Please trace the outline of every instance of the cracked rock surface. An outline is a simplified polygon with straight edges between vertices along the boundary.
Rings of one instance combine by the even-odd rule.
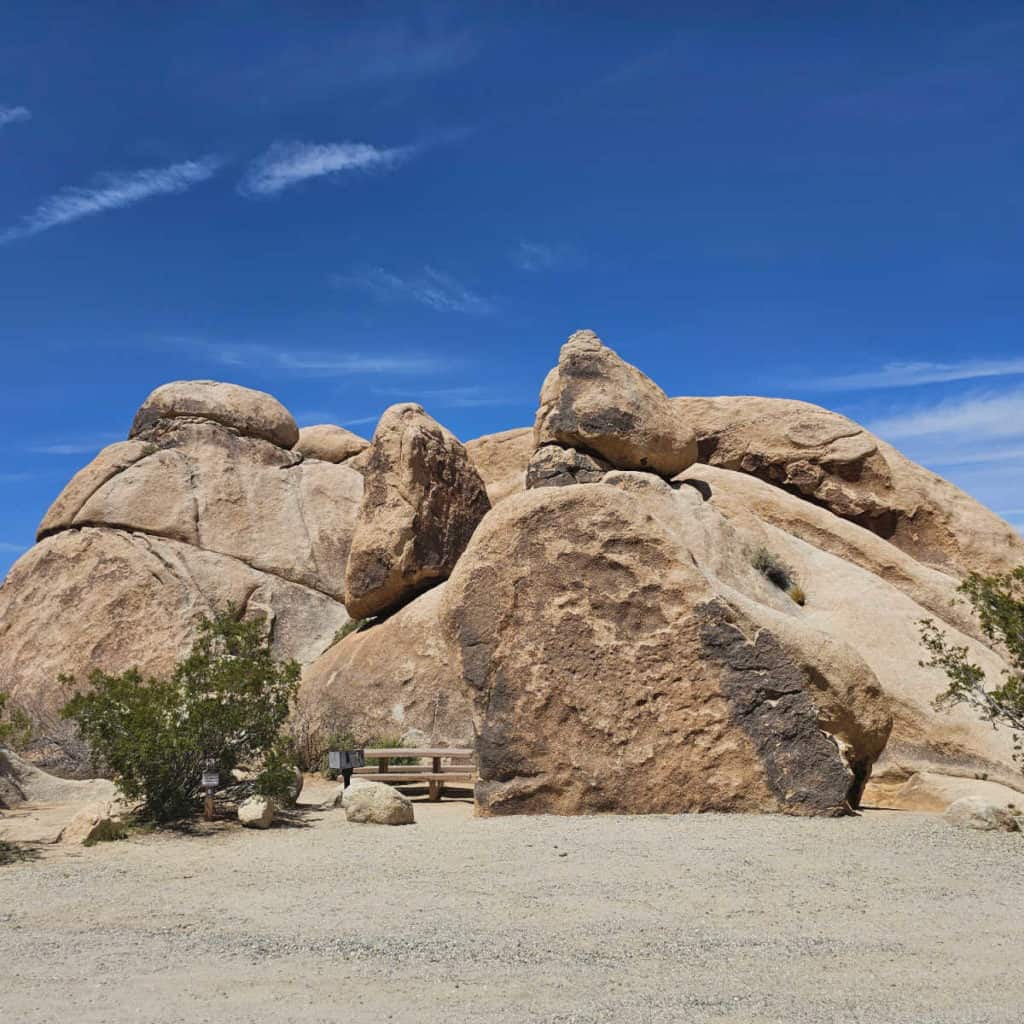
[[[67,484],[41,522],[38,543],[15,564],[0,590],[0,678],[13,697],[44,710],[58,710],[67,698],[56,678],[63,672],[83,680],[95,666],[115,673],[137,665],[145,673],[165,673],[190,648],[200,618],[228,605],[266,618],[277,655],[309,662],[322,652],[347,618],[341,599],[349,544],[362,492],[362,475],[346,466],[310,459],[273,441],[295,443],[299,432],[281,403],[258,391],[209,382],[179,382],[154,391],[136,416],[132,439],[108,446]]]

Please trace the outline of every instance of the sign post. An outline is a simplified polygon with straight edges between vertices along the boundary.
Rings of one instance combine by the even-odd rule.
[[[334,751],[328,751],[328,765],[330,770],[341,772],[343,780],[343,788],[349,788],[353,769],[365,766],[365,757],[363,748],[354,750]]]
[[[204,810],[204,819],[211,822],[214,818],[214,791],[220,786],[220,779],[215,760],[211,757],[207,757],[202,775],[202,786],[205,791]]]

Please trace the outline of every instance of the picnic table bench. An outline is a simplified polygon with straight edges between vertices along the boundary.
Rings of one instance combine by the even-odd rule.
[[[441,799],[445,784],[471,789],[476,780],[476,770],[473,762],[474,752],[471,748],[367,748],[364,752],[365,760],[377,760],[377,768],[369,765],[354,770],[353,775],[370,781],[379,781],[394,784],[426,783],[428,787],[428,800],[437,802]],[[391,765],[392,759],[414,759],[431,764]]]

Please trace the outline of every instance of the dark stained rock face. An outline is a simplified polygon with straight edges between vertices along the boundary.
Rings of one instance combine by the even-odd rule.
[[[447,584],[440,621],[473,698],[480,780],[476,800],[481,813],[673,813],[698,810],[755,811],[832,815],[846,813],[864,781],[856,765],[873,759],[884,745],[891,722],[871,675],[849,650],[840,666],[815,663],[821,637],[799,626],[795,655],[757,621],[758,600],[774,600],[753,576],[720,581],[694,559],[708,554],[689,539],[720,528],[716,515],[693,491],[680,496],[650,474],[623,473],[614,484],[541,488],[506,500],[486,517]],[[726,555],[742,559],[743,541],[725,529],[715,540],[731,545]],[[852,722],[825,737],[839,704]],[[749,587],[753,596],[742,608],[727,597],[738,586]]]
[[[612,467],[607,461],[571,448],[565,448],[555,445],[544,445],[536,451],[529,463],[526,475],[526,489],[550,486],[562,486],[578,483],[597,483]]]

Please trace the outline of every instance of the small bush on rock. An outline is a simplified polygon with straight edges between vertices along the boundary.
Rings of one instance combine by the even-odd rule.
[[[982,631],[991,645],[1004,654],[1009,664],[1001,681],[988,680],[983,669],[970,661],[968,648],[951,645],[943,631],[930,619],[920,621],[922,643],[930,657],[919,664],[925,667],[941,668],[947,676],[948,686],[934,701],[937,710],[963,704],[976,710],[981,718],[996,727],[1007,727],[1012,731],[1015,758],[1024,770],[1024,565],[1008,573],[989,576],[971,573],[958,588],[977,614]]]
[[[298,685],[299,665],[293,661],[281,663],[274,661],[262,621],[243,622],[230,610],[200,624],[200,634],[189,656],[178,664],[170,679],[143,679],[137,669],[113,676],[96,669],[90,677],[91,692],[76,694],[63,710],[64,717],[74,721],[98,764],[108,768],[127,800],[141,802],[140,814],[161,822],[190,815],[201,797],[201,777],[206,759],[212,756],[224,780],[244,760],[261,758],[274,748]]]
[[[803,589],[799,586],[791,569],[787,564],[763,546],[754,551],[751,560],[752,566],[778,588],[784,591],[798,604],[803,606],[807,600]]]

